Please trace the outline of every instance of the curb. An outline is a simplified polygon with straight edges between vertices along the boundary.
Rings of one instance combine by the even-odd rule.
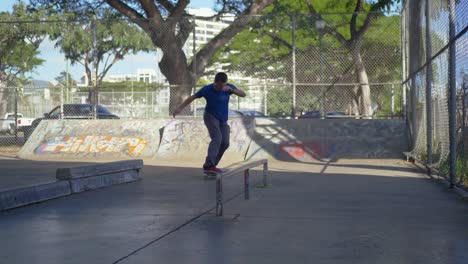
[[[2,211],[37,203],[73,194],[107,187],[114,185],[136,181],[141,179],[139,173],[143,166],[143,160],[129,160],[83,166],[69,168],[58,168],[56,174],[57,181],[48,182],[4,191],[0,193],[0,211]]]

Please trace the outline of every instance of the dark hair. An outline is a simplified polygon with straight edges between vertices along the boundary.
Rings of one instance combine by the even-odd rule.
[[[226,83],[228,79],[228,77],[226,73],[222,72],[218,72],[215,76],[215,82],[219,82]]]

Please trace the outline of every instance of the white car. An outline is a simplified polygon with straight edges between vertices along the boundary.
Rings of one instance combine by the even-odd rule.
[[[15,113],[7,113],[2,120],[0,128],[0,132],[3,133],[15,134]],[[23,131],[23,128],[27,127],[31,125],[34,119],[32,118],[28,118],[24,117],[22,113],[17,113],[17,122],[16,129],[19,131]]]

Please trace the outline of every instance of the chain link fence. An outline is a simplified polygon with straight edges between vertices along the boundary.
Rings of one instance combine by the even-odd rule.
[[[0,28],[19,28],[15,31],[2,30],[0,44],[5,46],[4,39],[13,39],[10,47],[21,44],[28,48],[17,49],[9,48],[12,53],[29,52],[31,61],[18,61],[13,57],[0,61],[0,113],[2,121],[0,146],[21,146],[41,119],[52,118],[92,119],[97,118],[147,118],[168,117],[183,100],[205,85],[211,83],[217,71],[228,72],[229,81],[248,93],[246,98],[232,97],[230,102],[231,116],[251,115],[284,118],[401,118],[404,114],[404,91],[401,85],[401,72],[400,13],[380,13],[370,16],[371,24],[358,42],[352,42],[345,21],[354,16],[361,24],[370,13],[350,13],[310,15],[302,14],[255,16],[244,18],[245,29],[228,42],[218,47],[210,41],[233,22],[236,18],[228,16],[217,18],[190,17],[168,18],[158,27],[149,27],[142,21],[132,22],[112,17],[104,12],[102,18],[79,19],[63,18],[51,21],[39,20],[20,21],[16,20],[0,21]],[[196,100],[182,115],[198,117],[203,113],[205,100]],[[337,38],[336,33],[350,41]],[[212,55],[213,47],[218,50]]]
[[[466,146],[468,142],[466,109],[468,102],[466,95],[466,84],[468,77],[468,37],[466,33],[468,29],[468,4],[464,1],[441,0],[406,1],[402,14],[402,21],[403,27],[402,36],[404,65],[403,70],[408,104],[407,113],[413,143],[413,147],[409,155],[425,164],[430,168],[438,171],[453,185],[468,187],[468,154]]]

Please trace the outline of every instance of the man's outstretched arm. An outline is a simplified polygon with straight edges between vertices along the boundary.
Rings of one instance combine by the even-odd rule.
[[[192,95],[186,99],[182,104],[175,109],[173,113],[173,114],[174,119],[176,115],[180,114],[181,111],[188,105],[194,101],[197,97],[194,95]]]
[[[245,97],[246,95],[247,94],[243,91],[239,89],[234,89],[227,85],[223,87],[224,92],[225,91],[228,91],[240,97]]]

